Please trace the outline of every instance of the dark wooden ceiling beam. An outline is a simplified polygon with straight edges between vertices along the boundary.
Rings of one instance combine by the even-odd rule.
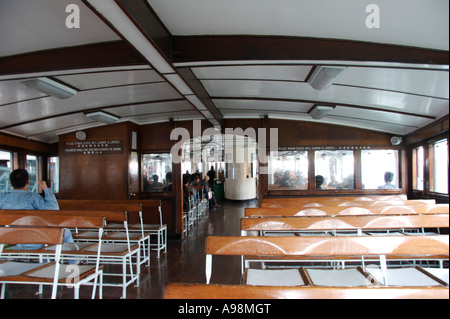
[[[11,56],[0,58],[0,75],[10,75],[69,70],[74,70],[78,69],[122,66],[139,65],[143,65],[148,64],[139,53],[130,47],[126,42],[120,41],[100,43],[86,45],[54,49]]]
[[[334,39],[326,39],[299,37],[264,36],[172,36],[172,62],[226,61],[241,60],[323,60],[356,61],[391,62],[404,63],[449,65],[449,51],[433,50],[395,45]]]
[[[172,56],[173,52],[172,45],[172,41],[173,37],[146,0],[116,0],[116,3],[119,3],[122,10],[132,20],[142,33],[144,33],[149,40],[169,62],[172,62]],[[223,126],[223,116],[219,110],[212,101],[208,94],[199,80],[195,76],[190,69],[186,68],[184,69],[177,69],[175,70],[191,89],[217,121]]]
[[[167,59],[171,60],[172,46],[171,48],[172,40],[172,36],[147,1],[141,0],[116,0],[116,2],[120,3],[122,9],[130,18],[134,19],[139,26],[142,32],[144,32],[147,36],[158,48],[162,54],[164,54]]]
[[[205,106],[214,117],[222,126],[224,125],[223,118],[222,114],[211,99],[211,98],[201,82],[194,74],[190,68],[178,68],[177,71],[178,73],[186,82],[195,93],[198,98],[202,101]]]

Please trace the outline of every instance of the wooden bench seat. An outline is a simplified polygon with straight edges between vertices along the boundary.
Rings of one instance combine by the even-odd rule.
[[[95,236],[74,244],[64,244],[61,248],[61,254],[64,259],[78,260],[82,259],[86,263],[95,263],[98,253],[102,264],[116,264],[121,266],[122,271],[119,275],[115,271],[102,273],[104,276],[113,277],[122,276],[122,281],[118,283],[114,281],[107,282],[103,282],[104,286],[122,287],[122,297],[126,299],[126,290],[128,286],[134,283],[139,286],[140,267],[141,261],[141,248],[139,244],[131,244],[130,241],[119,242],[115,240],[111,242],[104,242],[103,231],[103,227],[100,233],[95,232]],[[26,215],[31,215],[35,219],[51,217],[56,218],[59,216],[96,217],[107,220],[127,222],[127,212],[120,211],[76,210],[0,210],[0,216],[9,214]],[[56,248],[54,245],[36,250],[28,250],[26,253],[37,258],[42,258],[43,255],[52,253]],[[24,251],[19,250],[11,248],[5,249],[4,253],[11,257],[24,253]],[[73,228],[84,227],[88,225],[84,224],[70,224],[66,222],[63,227]],[[77,240],[76,233],[73,237]]]
[[[444,287],[339,287],[285,287],[275,286],[271,287],[263,286],[235,285],[204,284],[174,283],[170,283],[165,287],[164,299],[449,299],[449,289]]]
[[[226,236],[211,236],[207,238],[206,249],[206,283],[210,282],[212,271],[212,255],[240,256],[244,258],[265,257],[273,258],[286,257],[306,257],[319,260],[323,258],[329,259],[338,257],[342,258],[368,256],[372,262],[377,257],[377,264],[383,275],[383,284],[388,286],[387,267],[386,258],[390,256],[399,256],[415,258],[422,256],[429,258],[433,256],[441,256],[448,260],[448,235],[438,235],[436,236],[375,236],[315,237],[272,237],[250,236],[246,237]],[[365,263],[361,262],[366,278],[370,278],[365,268]],[[446,285],[440,281],[435,281],[437,285]],[[376,286],[380,281],[369,281]],[[246,275],[244,271],[244,279]]]
[[[140,215],[142,212],[142,208],[140,204],[125,204],[119,203],[115,204],[99,203],[92,201],[63,201],[59,204],[61,209],[83,211],[116,211],[122,213],[119,215],[114,215],[106,216],[107,225],[105,227],[105,233],[103,240],[107,242],[126,244],[128,242],[139,245],[141,258],[140,261],[140,265],[146,264],[150,267],[150,250],[151,246],[150,237],[150,233],[144,231],[142,224],[139,224],[139,228],[131,228],[128,223],[131,214],[135,213]],[[74,239],[79,242],[94,241],[98,237],[96,233],[91,231],[83,231],[83,229],[77,229]]]
[[[389,201],[404,200],[408,200],[407,195],[403,194],[396,195],[371,195],[349,196],[333,196],[311,197],[293,197],[271,198],[265,198],[261,201],[265,203],[294,202],[304,202],[308,203],[321,202],[331,202],[360,201],[370,202],[375,201]]]
[[[157,251],[157,258],[160,258],[160,253],[162,252],[167,253],[167,225],[162,222],[161,201],[157,200],[74,200],[57,200],[61,209],[71,209],[82,210],[89,209],[126,211],[129,214],[128,219],[133,221],[133,215],[137,215],[138,223],[132,223],[127,226],[130,233],[135,232],[140,232],[142,237],[137,240],[142,241],[148,235],[156,237],[156,243],[149,242],[150,248]],[[143,209],[144,205],[147,208],[154,208],[158,210],[159,216],[159,224],[145,224],[143,218]],[[106,226],[105,230],[114,231],[112,230],[120,231],[121,225],[113,224]],[[147,255],[146,251],[149,249],[144,248],[142,252],[143,259],[147,261]]]
[[[241,233],[244,237],[251,231],[261,234],[279,232],[293,232],[297,233],[306,232],[313,232],[317,231],[328,232],[335,236],[338,231],[352,231],[359,234],[368,233],[372,230],[379,231],[377,230],[385,231],[401,229],[418,229],[422,230],[426,228],[449,228],[449,214],[437,214],[435,215],[416,215],[398,216],[394,215],[378,216],[356,216],[314,217],[295,217],[273,218],[241,218]]]
[[[346,207],[369,206],[396,206],[419,205],[429,205],[436,204],[436,200],[432,199],[408,200],[390,200],[368,201],[359,201],[353,200],[351,201],[341,200],[337,199],[329,200],[305,201],[306,202],[298,201],[290,201],[264,202],[264,200],[261,204],[261,208],[272,208],[295,207],[313,207],[342,206]]]
[[[316,207],[312,208],[308,207],[289,207],[267,208],[245,208],[245,217],[282,217],[305,216],[344,216],[367,215],[395,215],[434,214],[449,214],[449,204],[433,204],[431,205],[409,205],[405,206],[401,205],[385,206],[370,206],[348,207],[335,206],[323,207]]]
[[[0,227],[0,243],[13,245],[20,244],[41,244],[55,248],[51,250],[42,249],[33,251],[4,249],[2,244],[0,251],[0,256],[8,258],[14,257],[16,261],[5,260],[0,262],[0,280],[3,284],[1,294],[2,300],[5,296],[6,284],[29,284],[52,285],[52,298],[56,298],[56,290],[58,286],[69,285],[74,288],[74,297],[78,300],[80,285],[93,284],[92,298],[95,297],[97,286],[99,282],[99,298],[102,298],[103,274],[100,258],[101,241],[94,252],[95,260],[93,265],[77,265],[77,276],[71,276],[73,265],[61,264],[62,248],[64,237],[65,227],[82,226],[102,230],[104,223],[104,217],[85,217],[66,215],[52,215],[38,214],[34,211],[7,211],[10,215],[1,210],[0,217],[0,224],[9,227]],[[33,258],[30,259],[30,253],[39,255],[37,262],[33,262]],[[58,237],[51,238],[53,232]],[[49,259],[54,259],[53,263],[48,263]],[[33,234],[39,237],[30,239]]]

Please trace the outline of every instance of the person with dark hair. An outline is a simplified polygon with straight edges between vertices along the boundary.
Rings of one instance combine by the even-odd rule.
[[[189,184],[190,182],[191,176],[187,174],[183,174],[182,179],[183,177],[183,211],[189,211],[189,196],[191,195],[195,195],[194,190]]]
[[[324,181],[324,177],[321,175],[316,175],[315,179],[316,183],[316,189],[320,190],[322,189],[322,185]]]
[[[214,187],[214,181],[216,177],[216,172],[213,165],[212,167],[211,165],[211,169],[207,172],[207,174],[209,177],[209,186],[212,190]]]
[[[13,189],[9,192],[4,193],[0,193],[0,209],[39,210],[59,210],[59,206],[56,198],[52,191],[47,186],[46,181],[38,181],[38,186],[39,192],[44,194],[44,196],[28,190],[29,184],[29,173],[24,169],[17,169],[10,173],[10,181]],[[29,250],[42,248],[42,245],[36,244],[25,244],[16,246],[20,249],[24,249]],[[65,229],[64,243],[74,243],[72,235],[69,229]],[[76,261],[69,261],[69,263],[76,263]]]
[[[27,171],[23,169],[17,169],[10,173],[10,181],[13,189],[9,192],[0,194],[0,209],[26,209],[49,210],[58,210],[59,206],[55,196],[47,186],[46,181],[38,181],[39,192],[44,194],[44,197],[37,193],[32,192],[28,190],[29,182],[29,175]]]
[[[381,189],[393,189],[397,188],[396,186],[392,184],[394,176],[394,173],[387,171],[384,175],[385,184],[381,186],[378,187]]]
[[[150,183],[148,188],[149,188],[150,191],[155,190],[160,190],[162,189],[163,185],[160,181],[159,183],[159,176],[155,174],[152,177],[152,183]]]

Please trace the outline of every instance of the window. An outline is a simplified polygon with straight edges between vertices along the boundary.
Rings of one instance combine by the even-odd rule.
[[[324,150],[319,151],[315,151],[315,167],[316,189],[354,189],[354,156],[353,151],[349,150],[332,151]]]
[[[398,169],[399,165],[398,150],[361,150],[361,167],[362,189],[399,189],[399,176]],[[385,177],[392,177],[392,181],[386,181]]]
[[[26,158],[26,169],[29,174],[29,179],[30,183],[28,189],[29,190],[33,192],[37,192],[39,191],[38,187],[39,175],[39,168],[38,157],[34,155],[27,155]]]
[[[172,177],[172,161],[170,153],[166,153],[162,154],[142,154],[142,167],[143,187],[143,191],[150,192],[163,191],[171,189]]]
[[[435,192],[448,194],[448,145],[447,138],[430,144],[429,149],[430,177],[430,191]]]
[[[59,157],[50,157],[49,159],[48,168],[48,172],[49,176],[48,179],[50,184],[49,186],[53,193],[59,193]]]
[[[269,190],[303,189],[304,190],[308,189],[308,151],[280,151],[278,152],[271,152],[269,160]]]
[[[10,191],[10,184],[9,175],[10,173],[13,169],[13,157],[12,159],[13,154],[11,152],[3,151],[0,150],[0,193]]]
[[[413,177],[412,186],[414,190],[419,190],[423,191],[424,189],[424,149],[421,145],[420,147],[414,148],[412,154],[412,173]]]

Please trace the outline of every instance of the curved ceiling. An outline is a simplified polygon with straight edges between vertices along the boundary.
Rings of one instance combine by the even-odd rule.
[[[86,116],[89,112],[102,111],[118,117],[118,121],[130,121],[141,124],[169,121],[208,119],[215,127],[223,127],[225,118],[276,118],[337,124],[405,135],[447,116],[449,111],[448,0],[404,0],[400,1],[378,0],[376,11],[360,0],[331,1],[266,0],[192,1],[172,0],[0,0],[0,132],[49,143],[56,142],[61,134],[104,124]],[[78,93],[67,99],[61,99],[25,86],[22,81],[46,77],[75,89]],[[307,81],[318,66],[338,66],[346,68],[326,90],[316,90]],[[72,3],[79,8],[80,28],[67,28],[66,19],[74,12],[65,10]],[[332,106],[331,111],[321,119],[313,119],[309,113],[315,105]],[[379,28],[368,28],[378,13]]]

